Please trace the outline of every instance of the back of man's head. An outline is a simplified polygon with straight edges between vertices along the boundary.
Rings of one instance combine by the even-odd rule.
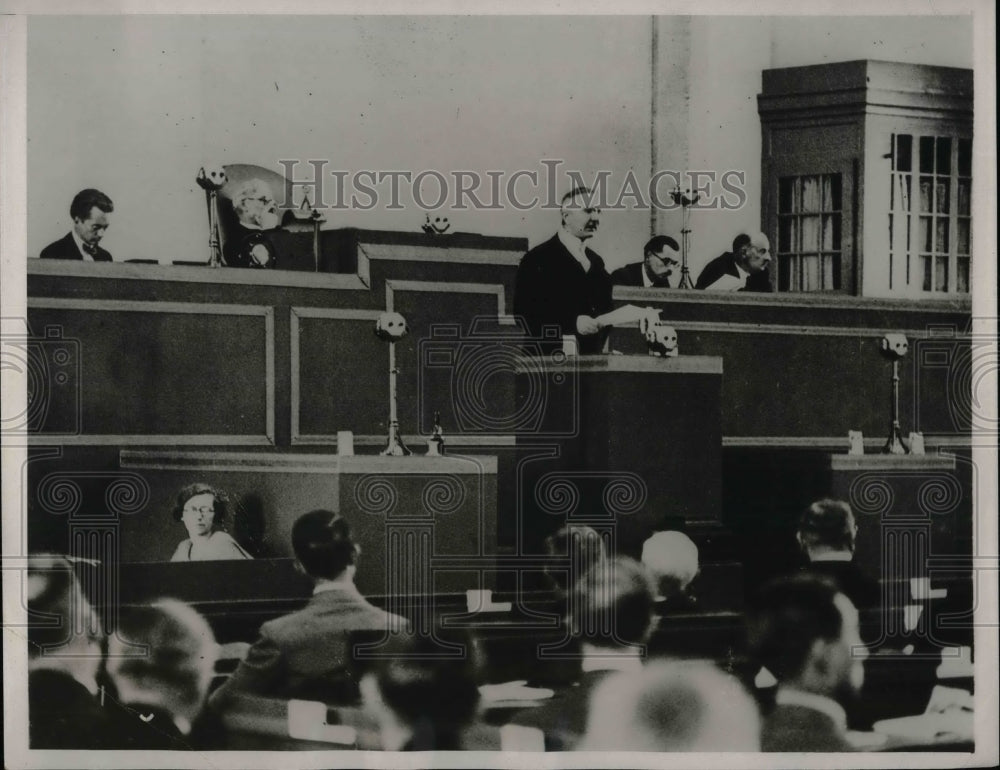
[[[609,677],[596,688],[590,701],[587,730],[580,749],[596,751],[751,751],[759,750],[759,717],[755,703],[736,679],[703,662],[660,661],[650,663],[641,670]]]
[[[28,610],[30,614],[27,633],[29,645],[29,656],[35,659],[57,651],[61,648],[82,647],[96,642],[102,635],[99,619],[84,594],[71,563],[64,556],[45,554],[29,556],[27,578]]]
[[[464,728],[475,720],[480,698],[478,687],[479,659],[473,639],[464,630],[436,628],[433,634],[395,634],[381,647],[378,665],[362,684],[362,690],[370,700],[373,695],[371,686],[374,681],[381,702],[411,734],[411,749],[459,749],[459,735]]]
[[[652,578],[643,565],[627,557],[616,557],[601,562],[589,570],[574,586],[569,595],[568,619],[571,632],[582,641],[598,647],[615,648],[640,645],[646,642],[652,630],[654,617],[655,589]]]
[[[212,678],[218,650],[211,627],[201,615],[185,603],[171,599],[163,599],[147,605],[127,608],[121,614],[116,634],[109,636],[107,668],[123,702],[164,707],[174,715],[191,720],[200,709]]]
[[[294,554],[302,567],[309,576],[315,579],[334,579],[342,575],[348,567],[355,563],[357,548],[351,536],[350,528],[346,520],[338,514],[328,510],[319,509],[311,511],[299,517],[293,525],[291,536]]]
[[[677,531],[661,531],[653,534],[643,544],[641,559],[643,564],[652,572],[659,582],[660,589],[664,596],[668,597],[685,590],[697,574],[699,569],[699,552],[696,544],[684,533]]]
[[[607,556],[605,544],[599,533],[590,526],[569,524],[563,527],[545,539],[546,554],[551,557],[566,557],[569,563],[565,569],[545,569],[546,574],[558,591],[564,592],[592,568],[603,561]]]
[[[852,510],[846,502],[830,499],[822,499],[812,504],[805,510],[800,518],[798,529],[799,542],[809,551],[819,550],[836,551],[854,551],[857,528]]]
[[[814,575],[801,574],[779,578],[768,583],[762,588],[749,614],[748,631],[749,646],[757,661],[771,672],[779,683],[795,682],[802,674],[817,641],[832,641],[840,638],[843,630],[843,618],[836,601],[839,593],[835,584],[828,579]]]

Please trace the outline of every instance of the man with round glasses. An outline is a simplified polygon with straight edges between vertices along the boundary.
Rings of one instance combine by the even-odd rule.
[[[680,263],[679,254],[680,249],[675,239],[666,235],[656,235],[647,242],[644,248],[644,262],[632,263],[616,270],[611,274],[612,284],[622,286],[672,288],[670,280]]]

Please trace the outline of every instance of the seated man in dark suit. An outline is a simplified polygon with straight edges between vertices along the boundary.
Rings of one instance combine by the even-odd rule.
[[[670,280],[674,270],[679,264],[679,246],[673,238],[665,235],[656,235],[647,242],[644,248],[644,258],[643,262],[629,264],[614,271],[611,275],[613,285],[641,287],[654,287],[671,288]]]
[[[876,607],[880,604],[880,589],[878,581],[863,572],[853,561],[854,556],[857,525],[850,506],[846,502],[829,499],[824,499],[811,504],[801,516],[796,537],[809,563],[806,570],[831,577],[859,610]]]
[[[292,527],[292,545],[299,567],[315,581],[313,596],[302,609],[261,625],[259,636],[233,674],[210,698],[212,707],[221,709],[229,698],[238,693],[322,701],[332,704],[353,705],[360,697],[352,663],[351,633],[362,631],[383,632],[386,636],[407,629],[406,619],[388,613],[369,603],[353,584],[359,549],[352,539],[347,520],[329,510],[315,510],[301,516]]]
[[[768,268],[771,258],[769,252],[769,240],[763,233],[758,232],[753,234],[742,233],[733,240],[731,252],[727,252],[709,262],[700,273],[695,285],[696,289],[733,292],[737,291],[770,292],[771,288]]]
[[[519,712],[510,720],[514,724],[536,728],[544,734],[546,750],[572,750],[585,732],[590,696],[599,683],[616,672],[635,671],[642,667],[646,644],[654,625],[654,585],[651,576],[641,564],[624,556],[600,562],[581,578],[573,588],[568,599],[568,631],[580,644],[582,674],[577,684],[562,691],[544,705]]]
[[[778,682],[774,708],[765,718],[762,729],[761,750],[777,752],[825,752],[854,750],[846,737],[846,708],[860,691],[864,677],[864,661],[868,654],[860,639],[857,610],[846,596],[828,579],[812,575],[796,575],[777,579],[762,589],[749,618],[749,642],[754,659],[769,671]]]
[[[114,209],[111,199],[99,190],[93,189],[85,189],[77,194],[71,203],[70,212],[74,227],[67,235],[45,247],[40,254],[41,259],[61,259],[111,262],[112,255],[98,245],[110,224],[110,216]]]
[[[107,713],[99,702],[97,676],[102,660],[100,621],[84,595],[70,562],[62,556],[36,555],[28,559],[28,698],[29,744],[32,749],[98,749],[107,748],[110,731]]]
[[[115,634],[109,638],[107,671],[118,693],[108,708],[114,725],[111,748],[178,750],[213,747],[222,735],[201,737],[206,728],[198,729],[198,723],[213,674],[218,650],[212,630],[205,619],[189,606],[177,600],[164,599],[147,606],[130,608],[123,611]]]

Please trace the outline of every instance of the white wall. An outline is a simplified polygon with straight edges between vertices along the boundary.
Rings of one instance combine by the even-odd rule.
[[[650,19],[646,17],[138,17],[31,17],[28,29],[28,246],[30,256],[69,229],[69,200],[81,187],[99,187],[114,198],[117,212],[105,243],[117,259],[144,257],[164,261],[207,257],[205,201],[193,178],[202,162],[250,162],[276,168],[279,158],[326,159],[338,170],[479,171],[543,170],[541,159],[560,159],[589,178],[600,169],[610,170],[613,191],[631,168],[644,184],[650,168]],[[737,212],[697,212],[692,218],[692,271],[726,248],[738,230],[759,226],[760,130],[756,107],[761,69],[860,58],[896,59],[954,66],[972,66],[971,24],[967,19],[915,16],[898,18],[677,17],[660,26],[661,52],[661,122],[670,141],[660,148],[658,163],[722,172],[732,168],[746,171],[747,204]],[[448,211],[454,230],[529,237],[532,246],[553,233],[559,214],[541,210],[517,211],[508,207],[500,211]],[[649,232],[648,210],[606,211],[594,245],[613,266],[638,259]],[[417,230],[424,214],[404,197],[404,211],[387,211],[384,197],[373,211],[331,211],[328,225]],[[675,212],[664,212],[660,226],[676,235],[680,222]]]
[[[282,158],[329,159],[331,168],[423,171],[543,170],[540,159],[560,159],[589,177],[604,167],[620,178],[631,166],[649,176],[649,18],[350,18],[94,17],[85,19],[31,18],[29,25],[29,253],[33,255],[69,228],[68,203],[78,189],[95,185],[115,199],[116,215],[104,243],[117,258],[150,257],[169,259],[207,256],[204,196],[193,180],[202,162],[251,162],[277,169]],[[551,235],[559,222],[557,211],[448,211],[454,230],[529,237],[533,244]],[[648,211],[607,213],[594,245],[612,262],[629,261],[648,237]],[[417,230],[424,219],[421,210],[388,211],[382,201],[374,211],[333,211],[328,225]],[[437,189],[430,181],[425,197],[433,200]]]

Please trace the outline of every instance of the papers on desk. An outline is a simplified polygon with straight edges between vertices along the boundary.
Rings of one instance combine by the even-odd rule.
[[[973,741],[974,723],[974,700],[971,693],[963,689],[945,687],[938,685],[933,690],[925,713],[920,715],[884,720],[874,723],[873,728],[876,732],[918,743],[925,744],[947,741]]]
[[[655,316],[654,320],[659,320],[659,311],[651,308],[644,308],[629,304],[621,307],[597,317],[596,320],[602,328],[610,326],[620,326],[635,323],[648,316]]]
[[[954,741],[973,741],[974,725],[974,716],[972,712],[957,709],[948,712],[927,714],[883,720],[875,723],[873,729],[888,736],[897,737],[918,744],[929,744]]]
[[[936,672],[938,679],[971,678],[974,674],[974,668],[972,660],[972,651],[970,647],[965,646],[961,647],[944,647],[941,652],[941,661]]]
[[[551,689],[526,686],[526,680],[517,680],[504,683],[481,685],[479,689],[484,706],[505,706],[517,704],[533,705],[538,701],[552,698],[555,692]]]
[[[888,742],[889,738],[887,734],[876,732],[846,731],[845,738],[856,751],[878,751]]]

